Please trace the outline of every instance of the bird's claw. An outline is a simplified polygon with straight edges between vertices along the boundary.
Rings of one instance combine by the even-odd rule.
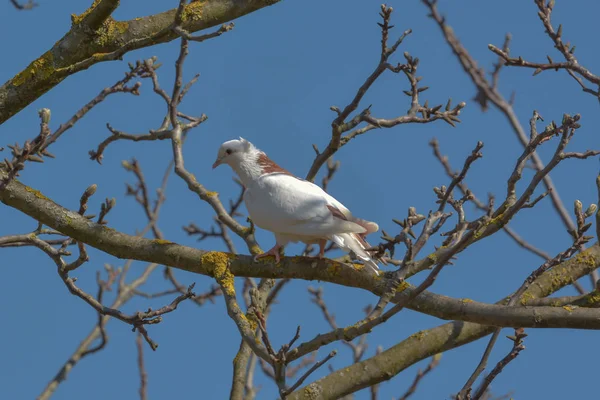
[[[325,250],[325,246],[327,242],[326,240],[320,240],[319,243],[319,252],[317,257],[320,259],[323,259],[324,257]]]
[[[279,252],[280,246],[275,245],[273,248],[266,252],[255,256],[253,261],[257,262],[260,258],[271,256],[271,255],[275,257],[276,264],[280,262],[280,256]]]

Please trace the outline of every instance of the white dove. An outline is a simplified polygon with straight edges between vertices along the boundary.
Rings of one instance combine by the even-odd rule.
[[[353,253],[378,275],[378,266],[365,249],[370,247],[364,238],[367,234],[379,231],[376,223],[354,217],[346,207],[315,184],[294,176],[267,157],[265,153],[258,149],[250,142],[240,137],[240,139],[227,141],[220,146],[213,169],[222,164],[227,164],[236,172],[246,189],[243,198],[252,221],[258,226],[274,233],[276,241],[275,246],[265,253],[256,256],[255,260],[272,254],[277,262],[281,261],[279,251],[290,242],[318,243],[320,247],[319,258],[323,258],[326,241],[330,240],[343,250]]]

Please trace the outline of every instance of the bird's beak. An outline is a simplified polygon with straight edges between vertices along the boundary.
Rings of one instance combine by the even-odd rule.
[[[221,165],[223,161],[222,161],[223,159],[221,158],[219,158],[213,163],[212,168],[213,169],[214,169],[220,165]]]

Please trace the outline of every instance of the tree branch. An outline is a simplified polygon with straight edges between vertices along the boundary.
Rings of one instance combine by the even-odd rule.
[[[454,33],[453,29],[448,24],[445,17],[441,15],[437,7],[437,0],[421,0],[430,11],[428,16],[434,20],[441,30],[446,41],[456,56],[462,67],[477,89],[476,101],[478,101],[484,111],[488,109],[488,103],[491,102],[505,117],[523,147],[527,147],[529,140],[515,112],[511,101],[507,101],[502,95],[496,86],[485,77],[484,69],[478,66],[477,62],[468,52]],[[558,191],[549,175],[544,175],[543,182],[546,190],[549,194],[552,204],[568,232],[575,230],[575,225],[563,203]],[[531,162],[536,172],[543,171],[545,166],[539,155],[535,151],[531,156]],[[600,278],[595,270],[590,277],[593,284]],[[538,6],[544,6],[543,0],[534,0]],[[544,12],[540,11],[540,18],[544,21]],[[534,119],[537,120],[538,114],[534,111]]]
[[[50,49],[32,62],[24,69],[0,87],[0,125],[69,76],[100,62],[118,60],[130,51],[171,41],[180,36],[171,29],[174,19],[176,8],[157,14],[125,21],[116,21],[110,15],[118,5],[117,0],[101,0],[80,15],[73,15],[71,29]],[[182,28],[189,32],[195,32],[219,25],[279,2],[279,0],[208,0],[192,2],[185,7],[182,18]]]
[[[574,54],[576,46],[571,44],[570,42],[564,43],[562,36],[562,24],[555,30],[551,22],[551,16],[554,6],[554,1],[534,0],[539,10],[538,15],[544,27],[546,33],[554,44],[554,46],[562,55],[566,61],[562,62],[554,62],[548,54],[547,58],[549,63],[540,63],[525,61],[523,57],[513,58],[509,57],[509,50],[506,46],[501,50],[491,44],[487,47],[502,59],[507,66],[515,66],[535,69],[533,75],[535,76],[543,71],[552,69],[556,71],[563,69],[567,71],[571,77],[575,79],[585,92],[594,95],[600,102],[600,76],[596,75],[579,63]],[[595,90],[589,88],[585,85],[584,80],[595,85],[599,89]]]
[[[519,355],[521,351],[525,349],[522,339],[526,337],[527,335],[522,328],[516,328],[514,337],[509,336],[508,338],[513,341],[513,346],[510,352],[502,359],[498,363],[486,377],[476,392],[472,397],[473,400],[480,400],[487,391],[491,383],[496,377],[507,365]]]
[[[432,357],[430,362],[424,370],[419,369],[410,387],[398,400],[406,400],[414,394],[419,384],[424,377],[437,367],[440,361],[441,357],[441,352]]]
[[[102,335],[102,328],[109,320],[111,316],[99,314],[100,321],[82,341],[77,347],[73,353],[47,385],[37,399],[40,400],[48,400],[54,393],[60,384],[66,379],[73,368],[78,365],[79,361],[88,355],[93,354],[90,350],[95,340]],[[135,296],[135,289],[145,283],[150,275],[159,266],[156,264],[150,264],[144,270],[140,276],[129,284],[124,286],[115,300],[109,307],[116,309],[125,304]]]
[[[90,8],[86,12],[80,16],[81,20],[80,24],[86,26],[90,29],[94,31],[100,28],[104,22],[108,19],[117,8],[120,4],[120,0],[102,0],[98,1],[94,1]]]
[[[388,60],[396,51],[405,38],[413,31],[409,29],[403,32],[392,46],[388,47],[389,32],[393,27],[390,23],[393,8],[382,4],[380,15],[383,21],[377,24],[381,27],[381,50],[379,62],[374,70],[360,87],[351,102],[341,110],[333,105],[330,109],[335,112],[336,116],[331,125],[331,138],[323,152],[319,152],[317,146],[313,145],[316,156],[306,176],[306,180],[313,181],[323,164],[343,146],[356,137],[376,128],[390,128],[400,124],[415,123],[429,123],[439,120],[443,120],[454,127],[456,122],[460,122],[458,116],[467,103],[462,102],[451,109],[451,101],[448,101],[445,111],[440,111],[442,105],[429,108],[427,100],[422,106],[419,100],[419,94],[429,89],[425,86],[419,87],[421,77],[417,76],[417,70],[419,63],[419,59],[411,56],[408,52],[404,52],[405,64],[391,65]],[[364,96],[381,75],[388,70],[394,73],[403,73],[409,81],[410,90],[403,92],[411,98],[411,106],[406,114],[390,119],[378,118],[371,116],[370,105],[352,118],[351,114],[357,110]],[[366,123],[366,126],[358,127],[361,123]]]
[[[467,74],[475,85],[478,91],[477,99],[480,103],[483,109],[487,109],[487,104],[489,100],[504,114],[520,142],[525,148],[529,142],[529,139],[520,123],[512,106],[490,82],[486,78],[482,70],[461,43],[437,8],[437,2],[432,0],[421,0],[428,8],[430,12],[429,16],[438,24],[447,42],[451,48]],[[558,192],[549,176],[545,176],[543,180],[546,190],[550,192],[550,196],[553,205],[560,217],[566,228],[573,230],[575,226],[571,218],[560,197]],[[540,171],[544,169],[544,164],[536,152],[530,158],[536,171]]]
[[[486,336],[495,331],[494,327],[462,321],[455,321],[430,329],[418,332],[380,354],[331,374],[290,394],[286,400],[302,400],[307,393],[312,395],[315,400],[338,398],[389,379],[417,362],[434,355],[466,344]],[[522,298],[531,299],[545,297],[576,280],[590,273],[591,269],[573,264],[577,258],[583,259],[588,257],[590,251],[596,251],[600,257],[600,249],[599,245],[594,245],[576,257],[563,264],[568,264],[568,279],[558,278],[562,271],[550,270],[540,276],[534,285],[530,286]],[[465,305],[471,304],[467,298]]]
[[[139,390],[140,400],[147,400],[147,374],[144,363],[143,347],[142,338],[142,334],[138,333],[136,337],[136,347],[138,356],[137,359],[138,368],[140,376],[140,386]]]
[[[77,240],[117,257],[152,262],[173,267],[191,272],[216,277],[226,268],[235,276],[248,276],[268,278],[294,278],[326,281],[350,287],[359,287],[379,295],[385,290],[385,279],[378,279],[362,273],[362,265],[348,265],[327,259],[317,260],[311,257],[284,257],[278,267],[267,261],[254,262],[252,257],[213,251],[205,251],[180,245],[163,240],[152,240],[128,235],[102,225],[97,224],[78,214],[62,207],[47,198],[40,192],[13,180],[5,190],[0,192],[0,201]],[[423,291],[409,306],[413,309],[443,318],[458,318],[502,326],[511,326],[510,319],[515,318],[518,326],[529,327],[567,327],[561,321],[567,314],[549,307],[551,321],[534,322],[537,309],[514,309],[500,318],[494,311],[501,311],[493,305],[485,305],[480,309],[477,303],[449,302],[448,298]],[[563,263],[565,267],[584,266],[590,272],[600,265],[600,247],[594,245],[573,259]],[[595,323],[589,326],[586,319],[591,316],[578,308],[575,312],[581,314],[581,318],[577,319],[570,315],[569,322],[583,328],[593,328]],[[397,302],[404,296],[409,296],[411,292],[410,286],[392,300]],[[570,283],[572,279],[563,275],[555,277],[562,284],[565,279]]]

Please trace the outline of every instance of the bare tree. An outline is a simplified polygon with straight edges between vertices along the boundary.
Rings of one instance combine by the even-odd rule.
[[[259,392],[254,379],[258,372],[271,379],[282,399],[323,399],[350,398],[355,392],[367,388],[372,399],[378,399],[380,385],[423,359],[431,359],[406,388],[397,390],[402,400],[411,397],[441,361],[442,353],[490,335],[490,339],[478,365],[465,372],[464,382],[455,382],[455,399],[491,399],[490,385],[524,349],[530,329],[600,329],[598,269],[600,265],[600,245],[591,241],[600,235],[600,213],[597,202],[585,206],[578,199],[569,212],[550,176],[561,164],[599,156],[600,150],[572,150],[571,140],[585,127],[580,114],[549,116],[544,127],[538,110],[526,110],[531,116],[525,129],[517,115],[513,100],[504,98],[499,89],[499,74],[504,67],[531,68],[536,75],[550,69],[569,74],[586,93],[600,99],[600,78],[577,61],[573,46],[563,39],[562,27],[551,20],[555,1],[534,1],[542,27],[562,61],[527,61],[527,55],[512,57],[509,34],[501,46],[488,46],[499,58],[489,78],[454,33],[435,0],[421,0],[430,18],[441,28],[442,35],[476,89],[476,101],[484,112],[490,105],[501,111],[521,145],[519,157],[509,160],[513,170],[506,176],[505,193],[481,198],[483,189],[467,185],[470,172],[487,150],[482,141],[465,144],[471,150],[465,160],[449,160],[437,140],[432,137],[433,160],[447,175],[446,181],[433,187],[432,205],[416,205],[396,220],[397,232],[382,231],[381,241],[368,250],[389,267],[382,276],[375,276],[350,256],[319,259],[309,244],[301,257],[284,257],[278,265],[270,258],[255,262],[253,256],[262,252],[251,220],[244,219],[242,184],[238,195],[224,202],[186,168],[183,150],[187,138],[206,121],[207,116],[182,112],[182,105],[199,77],[185,81],[186,58],[197,43],[231,34],[234,19],[278,2],[271,0],[238,0],[178,1],[168,12],[121,22],[111,17],[120,5],[118,0],[96,0],[82,15],[72,15],[72,27],[55,45],[0,87],[0,125],[20,112],[33,114],[27,106],[67,78],[100,62],[118,60],[130,51],[169,42],[179,51],[175,60],[161,60],[175,65],[175,80],[170,84],[161,80],[157,57],[131,63],[123,78],[103,90],[56,128],[49,108],[39,110],[40,132],[21,144],[6,145],[4,162],[0,166],[0,199],[6,212],[21,213],[34,219],[34,230],[16,226],[14,233],[0,237],[0,248],[21,247],[23,252],[40,251],[47,256],[67,290],[97,314],[97,323],[42,391],[39,398],[48,399],[82,359],[103,350],[108,344],[107,321],[114,318],[134,330],[139,372],[139,397],[151,397],[152,376],[145,368],[145,347],[160,351],[158,340],[153,338],[153,326],[170,318],[184,301],[203,306],[207,301],[222,303],[240,335],[239,350],[233,361],[230,399],[254,399]],[[123,142],[166,141],[170,146],[160,187],[153,193],[139,161],[133,158],[121,164],[134,181],[126,185],[126,195],[138,204],[146,219],[145,227],[134,235],[109,227],[110,212],[117,206],[114,197],[103,200],[95,215],[89,205],[99,188],[91,182],[81,195],[76,209],[70,209],[17,179],[27,180],[27,165],[54,157],[50,150],[60,147],[66,135],[88,112],[117,93],[140,96],[143,81],[166,109],[161,125],[143,134],[128,133],[108,123],[106,136],[88,155],[100,164],[104,155]],[[378,130],[406,124],[445,124],[457,128],[466,102],[438,99],[430,105],[424,96],[419,57],[400,50],[413,32],[392,30],[393,8],[380,5],[380,45],[374,67],[343,106],[332,106],[331,130],[321,144],[313,145],[315,156],[304,178],[313,182],[321,172],[320,185],[326,190],[341,166],[331,158],[339,151],[349,151],[354,138],[368,134],[370,140],[379,140]],[[476,243],[504,232],[517,244],[541,259],[522,274],[520,287],[507,288],[506,296],[493,304],[444,296],[431,291],[439,274]],[[291,327],[289,340],[278,346],[270,336],[268,321],[278,296],[296,280],[315,280],[373,293],[375,301],[348,326],[338,324],[323,288],[310,287],[308,295],[329,328],[312,339],[303,337],[301,326]],[[180,179],[199,202],[207,204],[214,212],[214,221],[181,222],[188,235],[198,238],[205,250],[167,241],[160,227],[160,209],[165,204],[168,179]],[[549,201],[570,236],[562,248],[547,252],[532,245],[509,224],[514,217],[542,201]],[[417,332],[387,349],[372,345],[373,354],[367,358],[368,334],[406,308],[451,322]],[[364,97],[383,75],[399,75],[406,87],[408,110],[387,119],[375,113]],[[107,264],[97,272],[95,293],[88,293],[74,275],[91,266],[90,248],[127,261],[119,268]],[[492,360],[491,353],[503,328],[512,328],[511,345],[503,359]],[[166,298],[161,306],[128,313],[121,310],[133,298],[143,301]],[[184,270],[213,282],[201,289],[192,282],[181,283],[173,271]],[[161,269],[167,285],[161,291],[143,291],[143,284]],[[344,348],[351,353],[352,365],[335,370],[329,362]],[[576,296],[550,297],[553,293],[571,284],[580,293]],[[16,10],[31,9],[37,4],[11,1]],[[312,373],[329,364],[330,371],[316,381]],[[342,348],[322,353],[325,345],[341,342]],[[229,251],[211,250],[216,237]],[[537,151],[541,148],[552,155],[544,162]],[[113,302],[106,302],[106,293],[115,290]],[[385,172],[376,178],[383,181],[393,178]],[[600,197],[600,175],[595,183]],[[217,26],[212,32],[196,33]],[[31,12],[41,12],[46,3]],[[325,250],[331,256],[334,245]]]

